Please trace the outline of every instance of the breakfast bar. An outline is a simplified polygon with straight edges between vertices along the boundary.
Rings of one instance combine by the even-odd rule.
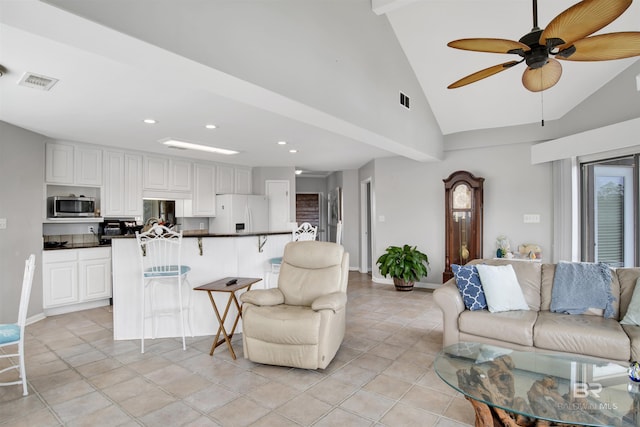
[[[187,330],[187,336],[198,336],[215,335],[220,326],[212,310],[211,302],[206,292],[193,291],[193,288],[227,277],[250,277],[264,279],[254,284],[254,288],[264,287],[266,276],[270,271],[268,260],[282,255],[285,245],[293,239],[290,231],[277,232],[224,234],[201,233],[184,235],[182,243],[182,264],[191,267],[188,278],[190,288],[189,297],[189,316],[191,331]],[[138,245],[135,236],[121,236],[112,240],[113,302],[113,327],[115,340],[141,339],[141,270]],[[178,320],[167,318],[158,322],[156,334],[157,338],[182,336]],[[225,330],[231,330],[237,313],[230,313],[224,325]],[[217,294],[212,296],[220,307],[227,303],[225,295]],[[145,338],[152,338],[151,321],[146,323]],[[239,323],[236,330],[241,331],[243,326]],[[229,309],[238,311],[236,306]],[[173,298],[168,294],[165,298]],[[155,297],[163,298],[162,294]]]

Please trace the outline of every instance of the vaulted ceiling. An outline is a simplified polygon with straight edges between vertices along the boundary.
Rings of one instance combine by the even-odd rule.
[[[529,92],[519,83],[524,65],[454,91],[445,86],[467,74],[512,59],[506,55],[460,51],[445,47],[449,40],[471,37],[519,38],[532,29],[531,0],[342,0],[207,1],[203,0],[104,1],[66,0],[0,0],[0,63],[7,71],[0,81],[0,119],[54,138],[254,166],[292,166],[313,172],[358,168],[373,158],[400,155],[420,161],[441,160],[448,136],[485,129],[504,128],[560,119],[637,60],[633,59],[593,63],[563,63],[564,73],[558,85],[540,95]],[[241,151],[232,156],[185,151],[171,151],[157,142],[169,137]],[[33,90],[16,84],[26,71],[60,79],[50,91]],[[640,30],[640,11],[636,3],[604,31]],[[571,5],[572,1],[539,1],[540,26]],[[400,91],[411,98],[410,110],[399,104]],[[153,126],[142,123],[145,118],[158,120]],[[216,130],[204,129],[207,123],[217,124]]]

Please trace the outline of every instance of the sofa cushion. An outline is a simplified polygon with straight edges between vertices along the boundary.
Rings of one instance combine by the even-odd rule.
[[[452,264],[451,267],[455,277],[456,285],[464,302],[466,308],[473,311],[476,310],[482,310],[487,308],[487,304],[484,291],[475,265],[460,266],[456,264]]]
[[[614,274],[618,280],[620,288],[620,313],[619,315],[621,320],[626,314],[635,289],[637,279],[640,278],[640,268],[620,268],[616,269]]]
[[[511,265],[494,266],[479,264],[476,267],[478,271],[485,294],[489,311],[493,313],[498,312],[518,310],[528,310],[528,305],[525,299],[513,269]]]
[[[580,314],[572,315],[542,311],[538,315],[533,336],[533,343],[537,348],[572,353],[618,360],[628,360],[630,355],[630,340],[616,319]]]
[[[640,326],[632,325],[622,325],[623,329],[629,338],[631,343],[630,348],[631,356],[629,360],[636,361],[640,360]]]
[[[492,313],[484,310],[482,311],[465,311],[460,314],[458,321],[459,328],[461,332],[473,335],[480,336],[527,346],[533,346],[533,331],[537,316],[537,311],[511,311],[496,313]]]
[[[471,261],[469,264],[505,265],[511,265],[515,272],[517,279],[530,310],[540,310],[541,299],[541,263],[526,261],[520,261],[504,259],[480,259]]]
[[[636,282],[636,283],[632,297],[624,316],[620,322],[621,324],[626,325],[640,325],[640,277]]]

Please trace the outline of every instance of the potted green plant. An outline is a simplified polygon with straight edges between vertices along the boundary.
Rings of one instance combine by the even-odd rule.
[[[412,247],[406,244],[402,247],[394,246],[387,247],[384,254],[379,257],[376,262],[382,275],[386,277],[387,275],[393,278],[394,284],[397,291],[411,291],[416,280],[427,276],[429,264],[428,256],[424,253],[418,250],[416,245]]]

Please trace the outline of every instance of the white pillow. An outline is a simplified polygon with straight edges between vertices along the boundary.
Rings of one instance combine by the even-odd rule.
[[[525,299],[514,270],[511,265],[492,266],[477,263],[476,267],[484,290],[489,312],[498,312],[518,310],[530,310]]]
[[[620,324],[631,325],[636,325],[640,326],[640,278],[638,278],[635,285],[631,300],[624,317],[620,322]]]

